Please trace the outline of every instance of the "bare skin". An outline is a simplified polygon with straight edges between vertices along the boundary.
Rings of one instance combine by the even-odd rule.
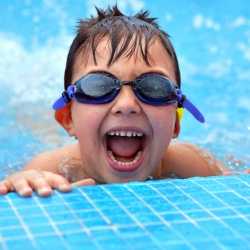
[[[47,196],[51,195],[54,188],[62,192],[69,192],[74,186],[95,185],[96,181],[88,176],[87,176],[81,163],[79,144],[75,143],[56,150],[42,153],[29,162],[23,170],[8,177],[4,181],[0,182],[0,194],[5,194],[11,191],[15,191],[22,196],[31,196],[33,191],[37,192],[41,196]],[[203,157],[203,154],[200,155],[201,149],[191,144],[185,143],[171,143],[168,148],[165,156],[163,160],[163,165],[161,170],[157,177],[157,172],[159,168],[154,172],[155,178],[166,178],[173,173],[182,178],[185,178],[195,176],[206,176],[219,175],[223,174],[224,165],[213,158],[213,164]],[[78,179],[72,182],[62,175],[60,167],[61,163],[65,161],[65,159],[73,159],[75,164],[72,169],[73,173],[77,171]],[[69,162],[68,168],[72,167]]]

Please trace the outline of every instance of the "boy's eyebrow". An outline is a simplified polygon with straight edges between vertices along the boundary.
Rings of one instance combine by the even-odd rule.
[[[170,75],[163,72],[159,70],[149,70],[151,71],[147,71],[143,73],[140,75],[139,74],[139,78],[141,75],[148,74],[153,74],[151,73],[155,74],[158,74],[163,76],[169,79],[170,79]]]
[[[159,74],[168,78],[169,80],[170,78],[171,77],[167,74],[161,71],[157,70],[149,70],[151,71],[146,71],[135,77],[138,78],[145,74],[150,74],[152,73]],[[103,73],[111,76],[112,77],[117,78],[115,79],[120,79],[117,76],[110,72],[105,70],[90,70],[92,71],[88,72],[88,74],[93,73]]]
[[[101,73],[106,74],[114,78],[118,79],[119,78],[112,73],[108,71],[104,70],[92,70],[90,71],[86,74],[95,73]]]

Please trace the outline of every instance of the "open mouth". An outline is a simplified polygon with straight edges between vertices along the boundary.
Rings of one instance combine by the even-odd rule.
[[[146,136],[142,131],[134,130],[112,130],[107,132],[105,136],[106,144],[107,156],[109,164],[112,168],[118,171],[126,172],[130,172],[136,170],[141,164],[143,160],[143,154],[145,146]]]

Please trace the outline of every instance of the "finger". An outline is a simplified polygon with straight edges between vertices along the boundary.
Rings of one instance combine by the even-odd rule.
[[[226,176],[231,175],[233,175],[233,171],[229,169],[223,169],[222,174]]]
[[[46,179],[43,175],[42,172],[29,172],[27,175],[28,182],[29,182],[33,189],[37,192],[39,196],[45,197],[51,195],[52,193],[52,189],[48,183]]]
[[[85,179],[75,182],[70,185],[73,187],[77,187],[89,185],[94,185],[96,184],[95,180],[91,178],[86,178],[88,179]]]
[[[32,194],[32,189],[29,184],[27,180],[26,179],[22,179],[16,180],[13,179],[12,184],[15,191],[21,196],[28,197],[26,196],[31,196]]]
[[[9,192],[10,190],[11,192],[11,185],[8,180],[3,180],[5,181],[1,181],[0,184],[0,195],[3,195]]]
[[[60,175],[45,171],[43,174],[49,184],[52,188],[55,188],[62,192],[67,192],[71,191],[71,186],[67,179]]]

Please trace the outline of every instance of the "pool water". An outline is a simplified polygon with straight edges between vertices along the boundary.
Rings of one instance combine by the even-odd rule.
[[[184,116],[180,140],[189,141],[199,145],[209,150],[225,163],[230,168],[241,170],[250,166],[249,150],[250,146],[250,45],[250,6],[248,0],[223,0],[218,2],[181,0],[177,2],[161,0],[152,1],[146,0],[118,1],[120,7],[127,13],[134,13],[143,7],[150,10],[153,16],[157,16],[161,26],[168,31],[176,49],[182,74],[182,86],[184,91],[190,98],[204,112],[206,119],[206,124],[202,125],[196,122],[187,112]],[[72,141],[60,127],[54,122],[51,105],[63,88],[63,74],[67,51],[73,37],[76,22],[79,18],[87,16],[92,13],[94,4],[104,7],[108,4],[112,4],[116,1],[85,1],[81,0],[67,1],[14,1],[0,1],[0,20],[0,85],[1,89],[0,108],[0,163],[1,169],[0,178],[19,168],[39,152],[61,146]]]

